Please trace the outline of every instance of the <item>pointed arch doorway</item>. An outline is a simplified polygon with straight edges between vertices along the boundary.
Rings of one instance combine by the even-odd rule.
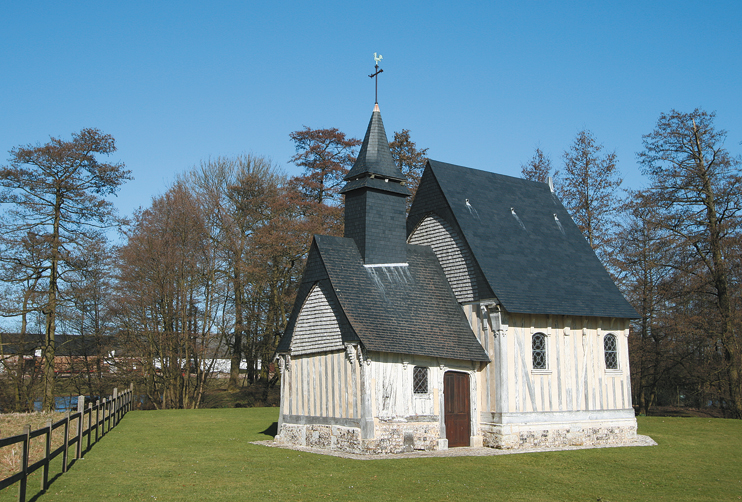
[[[448,440],[448,447],[461,447],[470,445],[470,395],[469,374],[452,371],[447,371],[444,375],[444,416],[446,437]]]

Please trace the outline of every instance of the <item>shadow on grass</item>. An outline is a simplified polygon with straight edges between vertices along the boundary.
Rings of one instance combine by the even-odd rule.
[[[40,497],[48,492],[56,481],[66,473],[61,471],[55,474],[48,479],[47,488],[46,490],[39,490],[36,494],[31,497],[26,499],[29,502],[33,502],[37,501]],[[85,454],[91,451],[96,444],[103,437],[102,435],[99,439],[88,446],[82,449],[81,455],[84,459]],[[70,460],[68,460],[67,469],[67,473],[76,464],[78,459],[73,458]],[[70,452],[74,454],[74,450],[72,448]],[[42,472],[41,470],[36,472]]]
[[[259,433],[268,436],[275,437],[277,434],[278,423],[277,422],[273,422],[270,426],[263,431]]]
[[[36,493],[33,497],[27,498],[27,502],[33,502],[37,501],[40,497],[48,492],[51,488],[54,482],[63,476],[64,472],[60,472],[48,479],[48,485],[46,490],[41,490]],[[69,464],[70,466],[73,464]]]

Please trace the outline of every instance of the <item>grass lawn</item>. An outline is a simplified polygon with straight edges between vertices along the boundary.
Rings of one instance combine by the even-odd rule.
[[[271,439],[267,432],[277,419],[278,408],[184,410],[180,411],[133,411],[64,475],[56,478],[47,493],[38,497],[39,502],[93,500],[153,501],[310,500],[521,500],[535,501],[572,500],[588,501],[679,500],[742,500],[742,422],[720,419],[639,417],[639,432],[655,439],[660,446],[603,449],[493,456],[407,459],[351,460],[254,445],[250,441]],[[16,500],[16,485],[0,493],[0,502]],[[38,487],[38,479],[29,480],[30,489]]]

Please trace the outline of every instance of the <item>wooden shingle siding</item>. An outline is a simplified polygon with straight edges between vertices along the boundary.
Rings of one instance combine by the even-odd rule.
[[[339,323],[333,311],[333,306],[321,287],[317,284],[309,294],[298,316],[291,343],[291,352],[293,356],[336,350],[343,350],[343,345]]]
[[[408,242],[413,244],[430,246],[436,255],[444,271],[450,285],[459,303],[474,301],[478,296],[472,257],[466,248],[461,238],[448,223],[436,215],[428,215],[420,224],[409,237]]]

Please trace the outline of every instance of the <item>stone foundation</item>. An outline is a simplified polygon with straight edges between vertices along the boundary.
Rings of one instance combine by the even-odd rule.
[[[483,429],[483,444],[487,447],[502,449],[521,449],[563,447],[570,446],[603,446],[624,444],[636,438],[636,425],[611,425],[607,424],[579,425],[568,425],[562,424],[549,426],[545,424],[535,424],[531,426],[525,425],[494,425]]]
[[[379,420],[375,422],[374,433],[374,439],[366,440],[366,449],[368,453],[400,453],[418,450],[427,451],[439,449],[440,429],[438,422],[407,422],[383,421]]]
[[[279,443],[318,448],[361,454],[384,454],[435,450],[439,448],[440,440],[440,428],[437,421],[414,422],[389,420],[376,420],[374,426],[374,439],[362,439],[360,428],[331,425],[304,424],[282,424],[281,429],[275,439]]]
[[[358,454],[392,454],[416,451],[432,451],[447,448],[447,440],[440,437],[440,427],[437,417],[417,417],[415,421],[403,418],[374,420],[374,438],[362,439],[360,427],[319,424],[299,424],[283,423],[275,441],[284,444],[332,450]],[[636,422],[632,420],[618,420],[617,423],[600,421],[574,423],[486,424],[481,427],[481,435],[472,436],[472,445],[499,449],[520,450],[582,446],[586,447],[605,446],[618,446],[636,440]]]

